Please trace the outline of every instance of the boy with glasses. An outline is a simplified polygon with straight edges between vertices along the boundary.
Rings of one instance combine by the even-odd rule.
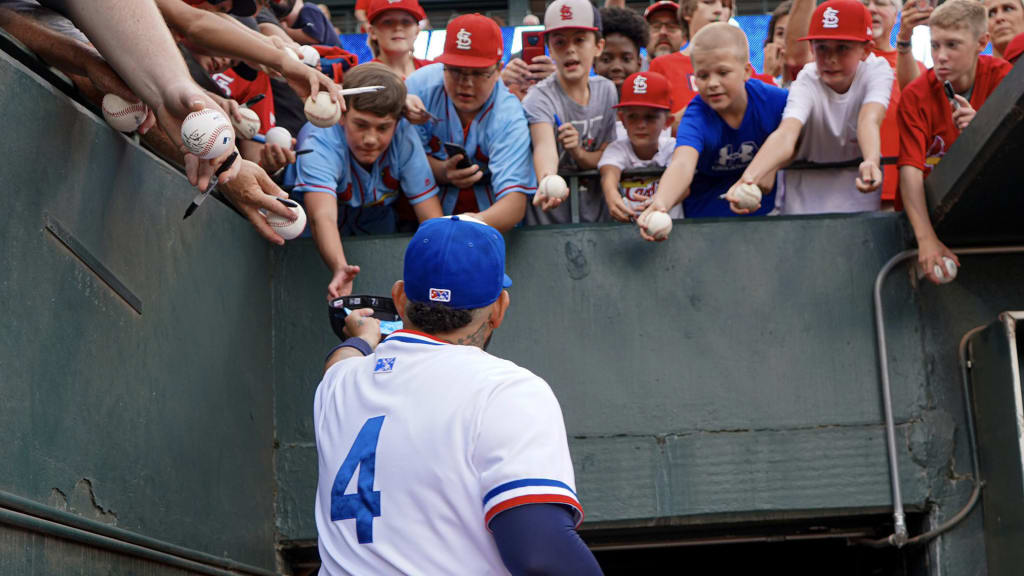
[[[528,197],[534,194],[537,186],[531,159],[530,135],[521,103],[499,80],[498,68],[503,54],[502,32],[494,21],[479,14],[458,16],[448,24],[444,50],[434,64],[420,69],[409,76],[406,83],[409,93],[406,114],[417,127],[440,191],[439,195],[445,215],[470,213],[505,233],[523,219]],[[447,154],[445,144],[458,146],[467,153]]]

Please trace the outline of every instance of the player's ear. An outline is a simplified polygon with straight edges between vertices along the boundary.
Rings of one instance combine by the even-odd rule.
[[[404,288],[404,280],[398,280],[393,284],[391,292],[392,299],[395,305],[397,312],[402,319],[404,325],[407,321],[405,313],[408,300]]]
[[[493,305],[488,321],[492,330],[492,331],[496,330],[501,324],[510,303],[510,296],[507,290],[502,290],[500,295]]]

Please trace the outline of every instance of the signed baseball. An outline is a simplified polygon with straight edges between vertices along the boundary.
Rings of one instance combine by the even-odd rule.
[[[538,193],[551,198],[560,199],[567,197],[569,192],[568,187],[564,179],[560,176],[556,174],[551,174],[542,179],[538,187]]]
[[[762,193],[759,187],[756,185],[744,183],[739,183],[734,189],[735,204],[738,208],[752,211],[756,211],[761,207]]]
[[[304,111],[307,118],[311,123],[318,127],[325,128],[330,127],[338,123],[341,117],[341,110],[338,102],[332,102],[328,93],[321,91],[315,97],[311,96],[305,100]]]
[[[230,123],[227,118],[222,112],[212,109],[204,109],[188,115],[182,125],[181,135],[186,148],[192,153],[204,159],[211,159],[220,157],[227,153],[233,148],[235,136]]]
[[[266,144],[271,144],[279,146],[287,150],[290,150],[292,146],[292,137],[289,131],[285,127],[277,126],[268,130],[266,134],[265,133]]]
[[[320,60],[320,54],[313,46],[307,45],[302,45],[300,48],[302,62],[307,65],[313,67],[318,67]]]
[[[659,240],[667,238],[671,231],[673,225],[671,217],[667,213],[658,211],[651,211],[648,215],[644,223],[644,228],[647,234]]]
[[[248,108],[239,108],[239,114],[243,117],[243,121],[238,121],[232,116],[232,123],[239,137],[246,140],[251,140],[255,134],[259,131],[261,124],[260,120],[256,112]]]
[[[283,217],[271,212],[265,212],[266,219],[271,228],[286,240],[291,240],[299,236],[305,228],[307,219],[303,208],[296,202],[290,199],[278,198],[278,200],[290,208],[297,217],[295,221],[290,221]]]
[[[104,119],[116,130],[127,133],[134,132],[146,119],[148,115],[148,108],[143,102],[129,102],[114,94],[107,94],[103,97],[101,106]]]
[[[944,257],[942,259],[945,270],[941,267],[937,265],[933,267],[933,275],[938,279],[940,283],[945,284],[951,282],[956,278],[958,271],[957,265],[954,260],[948,257]]]

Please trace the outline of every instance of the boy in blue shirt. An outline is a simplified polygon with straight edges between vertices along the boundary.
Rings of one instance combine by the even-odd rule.
[[[341,235],[384,234],[396,232],[396,214],[393,205],[401,193],[407,198],[420,222],[442,215],[435,182],[417,133],[407,121],[401,118],[406,96],[405,85],[395,73],[381,63],[367,63],[354,68],[345,75],[346,88],[381,85],[386,88],[377,92],[345,97],[347,110],[340,123],[328,128],[319,128],[308,123],[299,133],[299,147],[313,150],[308,154],[299,156],[286,175],[286,181],[295,181],[293,193],[302,200],[308,213],[311,230],[321,256],[333,274],[326,293],[329,300],[350,294],[359,266],[347,264],[342,245]]]
[[[681,200],[686,218],[727,217],[746,212],[721,198],[740,177],[766,139],[779,125],[787,98],[786,91],[751,78],[748,43],[743,31],[724,22],[705,25],[693,38],[691,56],[699,95],[687,107],[678,129],[676,149],[651,204],[638,220],[643,236],[649,240],[655,240],[642,231],[647,215],[653,211],[666,212]],[[756,215],[766,214],[774,205],[774,172],[758,182],[762,189],[769,191]]]

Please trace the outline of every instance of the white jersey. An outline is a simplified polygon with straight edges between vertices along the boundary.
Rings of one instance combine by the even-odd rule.
[[[323,574],[508,574],[487,525],[497,513],[516,506],[534,503],[560,503],[574,508],[578,526],[584,514],[575,494],[574,476],[560,406],[548,385],[533,373],[472,346],[453,345],[418,332],[399,330],[384,339],[370,357],[346,359],[329,367],[315,395],[314,412],[319,470],[315,512]]]

